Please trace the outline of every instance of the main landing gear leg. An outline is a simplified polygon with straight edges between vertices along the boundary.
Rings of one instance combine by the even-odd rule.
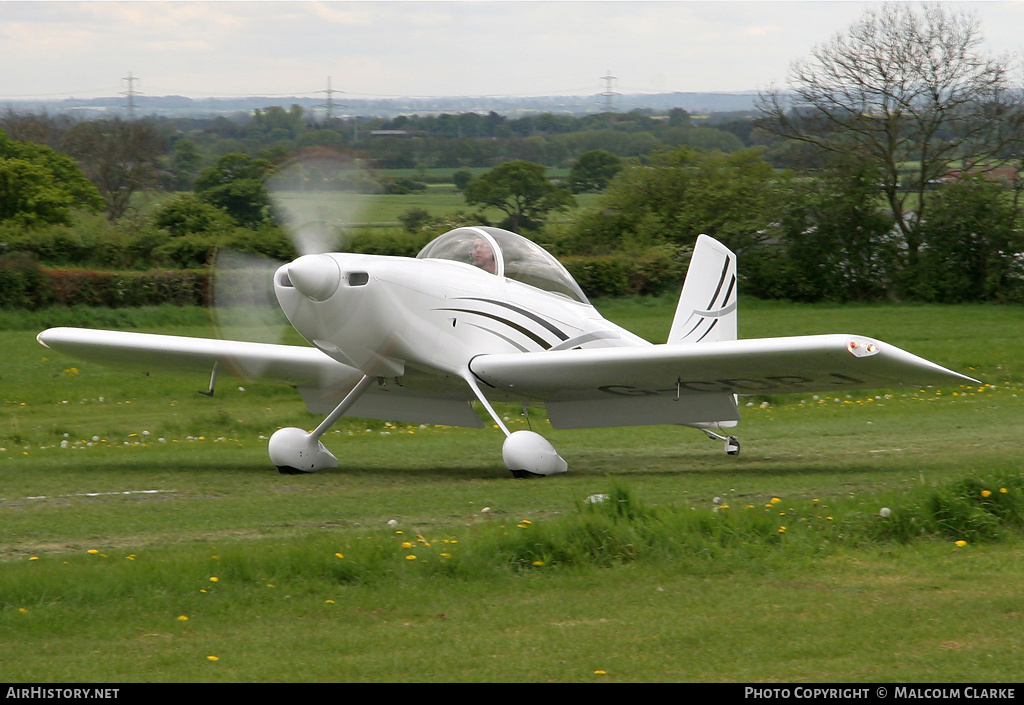
[[[567,472],[567,463],[557,452],[548,440],[533,431],[521,430],[511,433],[483,394],[471,372],[467,371],[463,377],[481,403],[498,426],[506,435],[502,450],[503,460],[514,477],[520,478],[541,477]]]
[[[312,473],[323,469],[337,467],[338,463],[336,457],[327,450],[318,439],[354,404],[375,378],[365,375],[329,415],[311,432],[292,427],[278,429],[269,440],[268,449],[271,460],[281,473],[286,474]]]
[[[740,443],[736,436],[723,436],[704,428],[700,429],[711,439],[723,441],[725,444],[725,452],[730,455],[734,456],[740,454]]]

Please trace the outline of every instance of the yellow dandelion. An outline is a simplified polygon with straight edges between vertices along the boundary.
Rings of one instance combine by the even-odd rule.
[[[773,497],[770,501],[772,505],[780,503],[782,501],[781,499],[777,497]]]
[[[33,556],[28,559],[31,561],[35,561],[40,559],[36,556]]]
[[[1008,491],[1005,487],[1001,487],[999,490],[999,492],[1004,494],[1008,492]]]
[[[606,675],[606,671],[604,670],[602,670],[598,669],[600,670],[595,670],[593,673],[596,675]]]
[[[410,554],[406,556],[406,560],[414,560],[416,559],[416,555],[412,554]]]
[[[187,621],[190,619],[185,615],[180,615],[176,618],[177,620],[178,621]]]
[[[532,565],[537,567],[545,565],[544,564],[544,562],[539,560],[537,560],[533,562]]]
[[[445,552],[444,552],[440,554],[443,558],[451,558],[452,556],[452,554]]]
[[[210,582],[218,582],[219,580],[219,578],[215,576],[211,576],[209,579]]]
[[[967,542],[964,540],[957,540],[954,544],[958,547],[963,547],[967,545]]]
[[[720,505],[721,510],[722,509],[728,509],[729,507],[729,505],[727,504],[724,504]]]
[[[23,614],[27,614],[29,609],[22,607],[20,609],[19,607],[19,612]]]
[[[402,543],[402,547],[405,548],[412,548],[414,544],[411,542],[406,541]]]
[[[986,489],[987,490],[982,490],[981,495],[981,496],[986,498],[990,496],[991,496],[992,492]]]
[[[327,599],[326,601],[325,599],[325,604],[335,604],[335,601],[332,599]]]
[[[778,533],[782,534],[786,532],[786,527],[784,526],[780,526],[778,530]]]
[[[338,552],[337,551],[334,555],[338,558],[343,560],[344,556],[342,553]]]
[[[96,549],[89,549],[87,552],[87,553],[92,554],[97,554],[100,552]]]
[[[214,655],[210,655],[205,658],[210,661],[219,661],[219,657],[218,657]]]

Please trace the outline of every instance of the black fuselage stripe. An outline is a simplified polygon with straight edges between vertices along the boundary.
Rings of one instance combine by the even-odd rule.
[[[478,324],[468,322],[465,324],[483,331],[500,339],[511,345],[522,352],[529,352],[527,347],[517,342],[510,337],[499,332]]]
[[[514,305],[502,301],[473,297],[465,297],[466,300],[471,300],[484,302],[494,304],[517,312],[525,316],[538,323],[558,337],[562,341],[568,340],[569,336],[549,321],[537,315],[532,312]]]
[[[474,310],[457,308],[443,308],[439,310],[460,312],[477,315],[497,321],[506,325],[529,338],[546,350],[552,348],[551,344],[544,340],[536,334],[522,326],[514,322],[493,314]]]

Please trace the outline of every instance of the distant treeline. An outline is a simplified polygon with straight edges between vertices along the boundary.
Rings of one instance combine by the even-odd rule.
[[[272,106],[234,117],[196,118],[149,117],[139,121],[150,125],[158,137],[156,149],[164,154],[163,183],[170,188],[188,189],[199,172],[226,154],[241,153],[277,162],[305,148],[326,147],[344,150],[380,169],[439,168],[489,168],[505,161],[522,159],[553,167],[567,168],[583,153],[599,148],[622,157],[637,157],[683,145],[729,152],[751,146],[757,142],[753,117],[730,114],[694,120],[686,110],[676,108],[657,114],[649,110],[576,116],[547,113],[511,119],[493,112],[371,118],[325,120],[295,104],[289,109]],[[11,139],[36,142],[64,152],[79,122],[67,115],[23,114],[8,112],[0,117],[0,126]]]

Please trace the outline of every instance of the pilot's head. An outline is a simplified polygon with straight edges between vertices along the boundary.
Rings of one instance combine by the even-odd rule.
[[[477,236],[473,242],[471,254],[471,263],[476,266],[490,273],[495,273],[496,269],[495,256],[492,248],[485,238]]]

